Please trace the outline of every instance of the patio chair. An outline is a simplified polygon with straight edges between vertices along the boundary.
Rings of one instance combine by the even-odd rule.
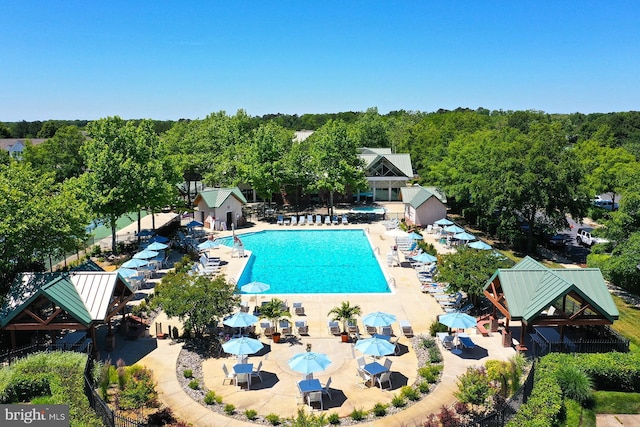
[[[316,392],[311,392],[307,394],[306,399],[308,404],[311,409],[313,409],[313,405],[314,403],[318,403],[319,404],[319,408],[320,410],[324,410],[323,406],[322,395],[322,391],[314,391]]]
[[[402,320],[399,322],[402,330],[403,335],[408,338],[413,337],[414,333],[411,324],[406,320]]]
[[[308,332],[308,326],[306,323],[306,321],[296,321],[295,323],[297,330],[298,335],[309,335]]]
[[[476,345],[475,344],[471,339],[470,337],[466,336],[459,336],[458,338],[460,343],[463,348],[473,349]]]
[[[261,375],[262,361],[260,361],[257,367],[257,368],[254,369],[251,374],[251,377],[258,377],[262,383],[263,381],[263,379]]]
[[[359,333],[359,328],[355,320],[351,320],[353,321],[348,321],[348,325],[347,323],[349,333],[354,334]]]
[[[371,334],[369,335],[373,335],[377,334],[377,328],[373,326],[365,325],[367,333]]]
[[[306,221],[304,220],[306,219],[304,215],[301,215],[298,222],[298,225],[303,226],[301,225],[306,225]]]
[[[357,372],[356,383],[363,388],[365,388],[369,382],[370,382],[372,377],[363,370],[359,369]]]
[[[284,221],[284,225],[289,225],[291,224],[291,220],[287,218],[285,218]]]
[[[295,302],[293,303],[294,313],[299,316],[304,316],[305,314],[305,310],[301,302]]]
[[[391,367],[393,362],[388,358],[385,358],[384,365],[384,367],[388,370],[390,370]]]
[[[324,224],[327,225],[331,225],[331,220],[330,216],[327,215],[324,220]]]
[[[250,378],[251,374],[247,373],[240,373],[242,374],[237,374],[235,375],[236,381],[236,386],[241,389],[242,389],[242,384],[247,384],[247,386],[246,390],[250,390]]]
[[[329,399],[332,400],[330,388],[331,381],[331,377],[329,377],[326,384],[323,387],[322,394],[324,394],[328,395]]]
[[[334,225],[338,225],[338,219],[337,215],[334,215],[332,218],[332,224]]]
[[[348,225],[348,220],[346,215],[342,215],[342,221],[341,221],[343,225]]]
[[[400,353],[400,347],[398,343],[398,342],[400,338],[399,335],[392,343],[394,346],[394,355],[399,355]]]
[[[355,359],[357,360],[358,370],[362,370],[365,365],[366,365],[366,361],[364,356],[362,356]]]
[[[306,221],[308,225],[312,225],[314,222],[313,216],[312,214],[308,214],[307,216],[307,220]]]
[[[441,342],[442,345],[444,349],[451,350],[453,347],[454,337],[453,335],[449,335],[447,334],[446,336],[442,337]]]
[[[316,219],[315,223],[317,226],[321,226],[322,224],[322,215],[316,215]]]
[[[282,335],[287,336],[291,336],[293,335],[291,325],[288,320],[281,320],[279,323],[281,330]]]
[[[265,336],[266,337],[270,337],[272,336],[274,332],[274,328],[272,326],[268,326],[263,328],[263,333]]]
[[[244,313],[248,313],[249,311],[249,306],[247,302],[241,302],[240,309],[240,311]]]
[[[393,336],[394,336],[393,329],[391,326],[385,326],[383,327],[382,328],[382,335]]]
[[[377,378],[376,376],[376,380],[379,385],[381,389],[383,389],[382,384],[386,382],[390,383],[389,384],[389,389],[393,388],[392,387],[391,376],[391,371],[387,371],[380,374]]]
[[[293,226],[297,226],[298,224],[298,219],[296,215],[295,215],[291,217],[290,221],[290,225]]]
[[[339,326],[339,323],[336,321],[329,321],[328,323],[329,333],[333,335],[340,335],[341,333]]]
[[[235,375],[234,373],[230,373],[227,367],[226,368],[226,364],[223,363],[222,368],[224,374],[223,383],[224,386],[225,381],[230,381],[231,385],[235,380]]]
[[[284,219],[283,215],[278,215],[277,218],[277,225],[284,225]]]

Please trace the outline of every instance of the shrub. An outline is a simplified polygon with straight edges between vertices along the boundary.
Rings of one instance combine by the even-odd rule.
[[[361,421],[366,417],[367,413],[367,412],[362,409],[355,408],[350,414],[350,418],[355,421]]]
[[[335,413],[331,413],[327,418],[327,421],[332,425],[336,425],[340,424],[340,418],[338,414],[334,412]]]
[[[391,403],[392,405],[397,408],[401,408],[407,405],[405,398],[401,395],[396,395],[392,398]]]
[[[387,409],[387,405],[377,402],[374,406],[372,410],[373,414],[378,417],[381,417],[386,415]]]
[[[431,324],[429,328],[429,334],[433,337],[435,337],[438,332],[447,332],[449,331],[449,327],[440,323],[440,322],[437,321],[432,323]]]
[[[216,396],[214,391],[212,390],[211,390],[207,392],[204,397],[204,402],[208,405],[213,405],[215,402],[216,404]]]
[[[190,381],[188,385],[191,389],[195,390],[199,389],[199,384],[198,380],[194,379]]]
[[[563,365],[557,370],[556,377],[559,385],[565,397],[572,399],[583,405],[591,398],[593,385],[590,376],[576,366],[572,365]]]
[[[431,363],[439,363],[443,361],[439,348],[435,347],[431,347],[428,351],[430,364]]]
[[[403,386],[401,390],[401,395],[407,399],[411,401],[415,401],[419,400],[421,396],[419,392],[417,390],[410,386]]]
[[[182,371],[185,378],[192,378],[193,376],[193,371],[190,369],[186,369]]]
[[[437,382],[443,367],[442,365],[428,365],[423,367],[418,370],[418,374],[423,378],[429,383],[432,384]]]
[[[436,346],[436,344],[435,340],[431,337],[425,336],[421,336],[420,343],[420,345],[424,348],[431,348]]]
[[[218,404],[222,404],[223,402],[223,400],[222,396],[218,395],[216,395],[215,398],[215,402]]]
[[[426,381],[421,381],[423,382],[418,383],[417,387],[419,391],[423,394],[427,394],[430,390],[430,383]]]
[[[247,418],[248,419],[252,421],[256,419],[257,417],[257,411],[252,409],[249,409],[245,410],[244,414]]]
[[[452,410],[448,408],[443,405],[438,415],[439,420],[442,426],[443,427],[456,427],[462,425],[456,416],[456,415]]]
[[[463,402],[456,402],[454,406],[454,410],[457,414],[462,415],[466,415],[471,413],[471,411],[469,405]]]
[[[230,416],[234,414],[235,412],[235,406],[232,404],[226,404],[223,409],[225,413],[226,414]]]
[[[278,414],[270,413],[264,418],[272,425],[277,425],[281,424],[281,420]]]

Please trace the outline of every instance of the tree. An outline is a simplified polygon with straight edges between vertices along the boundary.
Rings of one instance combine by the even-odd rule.
[[[10,130],[4,123],[0,122],[0,138],[11,138],[11,132]]]
[[[80,176],[84,171],[84,163],[81,150],[86,138],[76,126],[64,126],[59,128],[51,138],[38,145],[34,145],[28,140],[23,153],[23,160],[30,163],[35,168],[43,172],[51,172],[55,173],[55,182],[62,182],[66,179]]]
[[[89,222],[84,205],[71,185],[56,184],[51,173],[42,173],[32,169],[28,163],[13,161],[6,165],[0,163],[0,283],[7,286],[17,272],[40,270],[47,256],[60,256],[71,251],[75,251],[86,236],[85,226]]]
[[[498,268],[503,268],[508,267],[512,263],[505,258],[495,256],[492,251],[478,251],[467,247],[450,254],[442,255],[441,260],[436,276],[436,281],[449,283],[449,289],[452,293],[460,291],[467,293],[468,296],[473,304],[477,305],[478,297],[482,295],[484,286]]]
[[[284,309],[284,302],[278,298],[274,298],[260,306],[260,318],[268,319],[274,326],[274,331],[277,333],[278,324],[281,319],[285,317],[291,317],[291,314],[288,310]]]
[[[190,275],[186,272],[170,272],[162,279],[161,283],[157,286],[153,302],[163,309],[169,317],[177,317],[184,322],[185,327],[192,330],[196,336],[202,336],[207,325],[218,321],[231,314],[240,303],[240,298],[237,293],[234,285],[227,283],[224,276],[219,276],[212,278],[202,275]]]
[[[348,323],[354,321],[356,316],[360,316],[362,311],[360,305],[351,305],[349,301],[343,301],[340,306],[337,306],[331,309],[328,313],[329,316],[332,316],[332,321],[338,321],[342,322],[343,329],[343,333],[347,333]]]
[[[457,386],[458,384],[458,391],[454,393],[455,397],[462,402],[474,405],[483,405],[491,392],[489,380],[486,374],[486,370],[482,367],[478,368],[474,367],[468,367],[466,372],[462,375],[458,377]]]

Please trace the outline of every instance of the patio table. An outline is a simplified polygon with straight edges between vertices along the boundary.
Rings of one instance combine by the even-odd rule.
[[[233,369],[234,373],[236,377],[240,374],[246,374],[248,379],[247,387],[250,389],[251,383],[251,374],[253,371],[253,364],[251,363],[239,363],[235,365],[234,364]],[[237,378],[236,380],[236,385],[237,383]]]
[[[307,394],[313,392],[322,391],[322,387],[320,381],[317,379],[308,379],[306,380],[302,380],[298,382],[298,387],[303,400]]]
[[[375,385],[376,380],[377,376],[383,373],[388,371],[388,369],[384,366],[377,362],[371,362],[373,363],[366,364],[363,368],[363,370],[371,376],[371,380],[370,384]]]

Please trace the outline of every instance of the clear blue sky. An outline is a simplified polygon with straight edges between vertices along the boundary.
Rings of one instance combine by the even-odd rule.
[[[63,119],[92,119],[108,116],[163,119],[202,118],[212,112],[245,109],[250,116],[274,113],[298,114],[364,110],[376,106],[382,114],[397,109],[427,111],[461,107],[511,110],[532,109],[554,113],[627,111],[640,109],[640,1],[536,1],[223,1],[58,1],[2,0],[0,7],[0,121]]]

